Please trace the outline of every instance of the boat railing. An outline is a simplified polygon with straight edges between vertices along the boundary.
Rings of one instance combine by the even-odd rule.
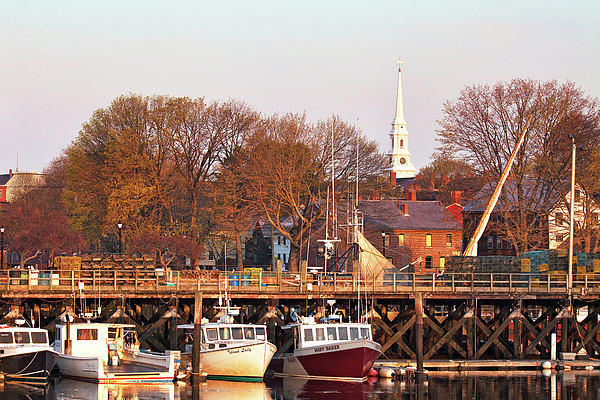
[[[319,294],[326,293],[354,293],[360,290],[372,293],[411,293],[417,291],[432,292],[479,293],[540,293],[559,294],[567,292],[566,273],[515,273],[501,272],[479,273],[462,273],[452,272],[421,274],[399,272],[395,273],[363,274],[359,277],[357,273],[289,272],[257,271],[245,272],[221,272],[207,276],[189,276],[178,271],[171,271],[168,275],[163,273],[119,270],[87,270],[45,271],[33,273],[27,270],[0,270],[0,290],[10,293],[35,292],[69,292],[102,293],[115,292],[144,293],[191,293],[198,291],[217,293],[225,288],[231,293],[262,293],[266,294],[307,293]],[[573,293],[582,295],[600,294],[600,274],[596,273],[573,274]]]

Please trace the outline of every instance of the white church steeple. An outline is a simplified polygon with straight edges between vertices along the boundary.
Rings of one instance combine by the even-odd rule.
[[[392,125],[392,129],[389,135],[391,143],[391,150],[388,154],[390,163],[390,171],[396,179],[401,178],[412,178],[416,176],[416,169],[410,160],[410,153],[408,149],[408,138],[409,134],[407,129],[407,125],[404,117],[403,102],[401,79],[401,68],[404,62],[399,59],[398,64],[398,81],[396,107],[395,117]]]

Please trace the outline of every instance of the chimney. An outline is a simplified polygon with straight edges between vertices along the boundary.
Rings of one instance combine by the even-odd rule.
[[[13,173],[11,168],[10,170],[9,168],[9,178],[12,178]]]
[[[413,189],[409,189],[406,193],[405,199],[408,201],[416,201],[416,191]]]
[[[451,194],[451,204],[460,204],[461,202],[461,191],[452,191]]]
[[[408,204],[405,203],[401,205],[401,210],[405,216],[408,215],[409,215],[408,208]]]
[[[392,186],[396,186],[396,172],[390,172],[390,183]]]

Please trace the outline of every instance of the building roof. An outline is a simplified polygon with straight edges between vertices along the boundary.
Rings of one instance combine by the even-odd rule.
[[[358,207],[361,212],[362,210],[365,225],[375,226],[379,229],[390,230],[401,230],[406,231],[413,230],[417,231],[430,230],[462,230],[461,226],[441,202],[437,201],[417,201],[395,200],[360,200]],[[402,207],[408,207],[408,213],[406,216]]]
[[[10,174],[0,174],[0,185],[6,185],[6,184],[10,179],[11,178]]]
[[[539,211],[544,209],[560,200],[560,196],[552,189],[545,186],[542,182],[535,180],[529,180],[525,179],[522,183],[523,198],[528,209],[534,211]],[[495,182],[486,184],[463,209],[463,213],[483,213],[487,206],[498,183]],[[514,210],[518,202],[516,199],[516,181],[508,179],[504,184],[500,198],[495,206],[494,210],[499,210],[503,209]]]

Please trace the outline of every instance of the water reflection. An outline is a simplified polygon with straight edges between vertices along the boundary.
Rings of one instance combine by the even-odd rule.
[[[383,400],[400,398],[405,399],[540,399],[561,400],[587,398],[597,398],[600,391],[600,371],[571,371],[549,372],[528,371],[506,372],[431,372],[421,381],[413,377],[395,381],[388,379],[373,379],[363,383],[298,379],[265,379],[265,383],[209,381],[195,385],[183,383],[146,385],[129,384],[117,385],[98,385],[66,379],[57,379],[46,385],[36,385],[24,383],[0,382],[0,400],[71,400],[75,399],[96,400],[221,400],[252,399],[261,400],[304,399],[352,400],[365,399]]]
[[[279,399],[308,399],[349,400],[360,400],[367,399],[371,391],[372,387],[369,383],[321,380],[311,380],[299,378],[272,378],[265,381],[273,391],[274,398]]]

